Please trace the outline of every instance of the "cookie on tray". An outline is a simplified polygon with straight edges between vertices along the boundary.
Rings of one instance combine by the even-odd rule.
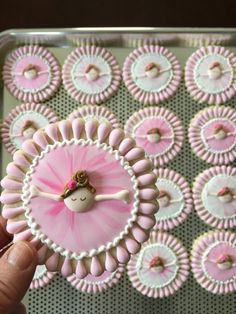
[[[235,74],[236,68],[236,55],[230,50],[220,46],[209,46],[205,47],[202,47],[193,53],[186,62],[185,71],[185,82],[187,89],[194,100],[200,103],[206,103],[210,105],[219,105],[225,103],[236,95],[236,78]]]
[[[189,139],[192,149],[197,156],[203,160],[207,162],[215,165],[219,165],[228,164],[234,161],[236,157],[236,110],[232,108],[228,107],[220,106],[213,106],[204,109],[198,113],[196,115],[191,122],[188,132]]]
[[[187,279],[189,274],[189,261],[187,252],[179,239],[165,232],[152,231],[149,240],[142,245],[141,251],[137,254],[132,256],[127,266],[128,274],[130,280],[134,288],[135,288],[144,295],[154,298],[160,298],[167,297],[175,293],[180,288]]]
[[[214,294],[224,294],[236,291],[236,234],[229,231],[210,231],[200,236],[199,238],[195,240],[191,254],[191,265],[193,274],[199,285]]]
[[[124,63],[123,70],[123,80],[128,90],[134,98],[136,100],[146,105],[154,105],[165,102],[175,94],[179,86],[181,79],[181,66],[175,55],[166,48],[152,45],[138,48],[129,54]]]
[[[198,48],[207,46],[212,45],[217,46],[221,46],[227,44],[232,39],[232,35],[228,34],[221,34],[213,33],[203,34],[205,33],[198,34],[194,33],[190,34],[191,33],[184,33],[186,34],[182,34],[178,35],[179,41],[180,39],[181,46],[187,47]]]
[[[7,227],[10,233],[14,235],[14,241],[25,240],[35,244],[38,251],[40,264],[44,263],[50,271],[60,271],[66,277],[74,273],[78,278],[83,278],[89,274],[99,276],[105,271],[114,272],[120,264],[126,264],[131,254],[137,253],[140,249],[140,244],[147,240],[149,233],[155,222],[155,214],[158,209],[156,200],[158,193],[155,183],[156,177],[152,171],[152,163],[144,157],[144,151],[137,147],[133,139],[125,137],[123,130],[117,128],[113,129],[110,124],[99,124],[97,120],[87,122],[79,118],[72,121],[65,120],[46,126],[44,130],[39,130],[33,135],[33,139],[25,141],[22,146],[22,150],[16,151],[13,157],[14,162],[8,163],[6,176],[2,181],[3,191],[1,197],[3,208],[2,215],[8,220]]]
[[[177,37],[175,34],[171,34],[165,33],[167,34],[151,33],[145,33],[147,34],[141,33],[143,34],[123,34],[122,37],[123,43],[125,47],[132,48],[142,47],[148,45],[148,46],[153,45],[169,45],[176,41]]]
[[[167,108],[159,107],[148,107],[135,112],[127,121],[124,128],[127,135],[133,137],[137,143],[137,145],[143,148],[146,154],[153,162],[155,167],[163,166],[173,160],[180,152],[184,141],[184,129],[181,122],[177,116]]]
[[[5,147],[9,153],[13,154],[16,150],[21,149],[23,142],[28,139],[31,139],[36,131],[41,128],[43,128],[50,123],[57,122],[59,119],[54,112],[50,108],[45,105],[37,103],[25,103],[17,106],[13,109],[11,111],[6,118],[5,118],[1,127],[1,133],[2,141]]]
[[[80,103],[94,105],[104,103],[114,95],[118,91],[121,81],[121,71],[118,63],[114,56],[109,51],[104,48],[93,46],[86,46],[77,48],[69,54],[64,63],[62,73],[63,84],[70,96]]]
[[[4,84],[8,91],[16,98],[26,103],[29,102],[42,102],[52,97],[56,93],[60,86],[61,80],[61,75],[60,64],[54,55],[47,48],[35,45],[29,45],[27,46],[19,47],[8,55],[3,66],[3,78]]]
[[[206,223],[211,226],[216,228],[225,229],[232,228],[236,226],[236,168],[228,166],[216,166],[211,168],[207,169],[197,176],[193,185],[193,197],[196,211],[200,218]]]

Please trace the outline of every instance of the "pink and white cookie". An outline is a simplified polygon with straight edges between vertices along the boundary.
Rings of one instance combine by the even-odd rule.
[[[53,111],[48,107],[42,104],[29,103],[19,105],[12,110],[4,120],[1,129],[1,133],[2,141],[5,147],[9,153],[13,154],[16,150],[21,149],[23,142],[28,139],[32,139],[33,135],[38,129],[43,128],[50,123],[57,122],[59,119]]]
[[[187,252],[179,239],[167,233],[152,231],[149,240],[142,245],[141,251],[137,254],[132,256],[127,266],[128,274],[130,280],[134,288],[135,288],[144,295],[154,298],[160,298],[167,297],[175,293],[183,284],[186,281],[189,274],[189,261]]]
[[[101,275],[97,277],[96,276],[88,275],[84,278],[80,279],[74,274],[68,277],[67,278],[68,282],[74,287],[78,290],[82,292],[95,294],[103,292],[117,284],[121,279],[125,270],[125,266],[123,265],[119,265],[119,267],[113,272],[108,272],[106,271]]]
[[[93,46],[84,46],[76,49],[68,56],[64,63],[62,73],[63,83],[66,89],[73,99],[83,104],[99,104],[106,101],[114,95],[118,91],[121,80],[121,71],[118,63],[113,55],[109,51],[104,48]]]
[[[232,228],[236,226],[236,168],[231,167],[227,166],[216,166],[206,170],[197,176],[193,185],[193,197],[196,211],[200,218],[206,223],[213,227],[218,228]]]
[[[154,45],[167,45],[174,42],[177,38],[175,34],[168,34],[150,33],[142,34],[144,33],[140,34],[123,34],[122,37],[124,46],[130,48],[135,48],[144,46],[149,45],[147,46]]]
[[[201,286],[212,293],[217,294],[224,294],[236,291],[236,234],[229,231],[211,231],[204,234],[195,240],[191,254],[191,264],[194,277]]]
[[[68,119],[72,121],[73,120],[77,118],[83,118],[85,121],[92,120],[96,119],[99,123],[110,123],[113,128],[119,128],[119,123],[114,113],[104,106],[91,105],[87,105],[85,106],[79,107],[71,113],[68,117]]]
[[[202,110],[194,117],[190,125],[188,133],[190,143],[192,148],[196,155],[205,161],[212,164],[219,165],[228,164],[234,161],[236,157],[236,110],[232,108],[228,107],[220,106],[214,106]]]
[[[175,114],[166,108],[154,107],[148,107],[135,112],[127,121],[124,128],[127,135],[133,137],[136,141],[138,146],[142,147],[145,151],[146,155],[153,161],[155,167],[162,166],[175,158],[179,153],[182,147],[184,140],[184,130],[181,122]]]
[[[218,105],[226,102],[234,97],[236,93],[236,79],[235,75],[236,67],[236,55],[228,49],[218,46],[210,46],[206,47],[203,47],[199,49],[190,56],[186,63],[185,72],[185,81],[187,89],[193,98],[200,103],[207,103],[211,105]]]
[[[45,266],[46,265],[38,265],[36,268],[36,270],[32,281],[30,285],[30,289],[37,289],[42,288],[50,283],[54,278],[56,274],[57,273],[49,272]]]
[[[178,226],[185,221],[189,214],[191,213],[193,205],[191,189],[188,183],[184,177],[175,171],[167,168],[166,169],[161,168],[153,170],[156,175],[157,177],[156,185],[159,191],[159,194],[157,199],[159,206],[159,211],[155,214],[156,222],[154,229],[159,230],[169,230],[174,228]]]
[[[166,48],[160,46],[156,46],[146,46],[138,48],[131,52],[124,62],[123,71],[123,76],[124,82],[129,91],[136,100],[144,104],[155,105],[163,102],[167,100],[175,94],[179,86],[181,79],[181,66],[175,55]]]
[[[226,44],[229,43],[232,38],[232,34],[227,34],[207,33],[202,33],[198,34],[194,33],[184,33],[186,34],[181,34],[178,36],[180,40],[180,46],[199,48],[203,46],[207,46],[211,45],[216,46],[220,45],[221,46]]]
[[[44,130],[40,130],[35,133],[32,140],[25,141],[22,146],[22,150],[16,152],[13,157],[14,161],[7,166],[7,175],[1,182],[3,189],[0,201],[4,204],[2,214],[8,220],[7,227],[8,232],[14,235],[14,241],[25,240],[35,244],[38,251],[40,264],[45,264],[49,271],[60,271],[66,277],[74,273],[80,278],[84,278],[89,274],[99,277],[104,271],[113,272],[118,268],[119,263],[124,264],[129,260],[130,255],[139,252],[140,244],[147,240],[149,232],[155,223],[155,214],[158,209],[156,200],[158,193],[155,185],[156,177],[152,171],[152,163],[144,157],[144,151],[137,147],[133,139],[124,137],[124,132],[120,129],[112,129],[109,124],[99,124],[96,120],[87,122],[79,118],[72,121],[64,120],[57,123],[48,125]]]
[[[24,102],[42,102],[48,99],[54,95],[60,86],[61,80],[61,74],[59,62],[53,54],[46,48],[34,45],[19,47],[11,53],[7,58],[3,67],[3,77],[4,83],[9,92],[16,98]]]

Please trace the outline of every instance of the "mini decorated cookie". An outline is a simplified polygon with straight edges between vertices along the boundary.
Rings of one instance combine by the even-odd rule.
[[[200,103],[207,103],[211,105],[215,104],[218,105],[226,102],[234,97],[236,93],[236,78],[235,74],[236,66],[236,57],[234,53],[224,47],[216,46],[209,46],[207,47],[202,47],[192,54],[187,61],[185,69],[185,81],[187,89],[193,98]]]
[[[129,279],[132,283],[133,287],[143,294],[149,297],[158,298],[166,297],[175,293],[183,284],[186,280],[189,274],[189,263],[187,251],[179,240],[173,236],[167,233],[153,231],[150,236],[149,240],[142,245],[141,251],[137,254],[132,256],[127,266]]]
[[[227,164],[234,161],[236,157],[236,110],[229,107],[218,106],[207,108],[201,111],[196,115],[192,121],[188,132],[189,138],[190,143],[193,150],[200,158],[209,163],[222,165],[223,164]]]
[[[191,33],[193,34],[186,34],[186,33],[178,36],[180,40],[181,46],[197,48],[200,47],[212,45],[222,45],[226,44],[232,39],[232,35],[228,34],[209,34],[211,33],[206,34],[200,33],[202,34],[197,34]]]
[[[149,158],[154,161],[154,166],[162,166],[170,161],[175,158],[180,151],[182,147],[184,139],[184,130],[181,122],[175,114],[165,108],[155,107],[148,107],[134,113],[128,120],[125,125],[125,132],[136,140],[138,146],[142,147]]]
[[[55,277],[56,273],[49,272],[45,266],[43,265],[38,265],[35,272],[33,279],[30,286],[30,289],[36,289],[41,288],[45,286],[51,282],[51,280]]]
[[[72,121],[76,118],[83,118],[85,121],[92,120],[96,119],[99,123],[110,123],[113,128],[117,128],[119,127],[119,123],[116,117],[113,112],[110,111],[107,107],[103,106],[97,106],[95,105],[91,106],[86,105],[86,106],[79,107],[75,110],[69,115],[68,119]]]
[[[103,292],[108,289],[111,288],[120,281],[125,270],[125,266],[119,265],[119,267],[113,272],[108,272],[106,271],[101,275],[97,277],[91,275],[87,275],[84,279],[80,279],[74,274],[68,277],[67,279],[71,284],[74,287],[81,292],[92,293],[94,294]]]
[[[149,104],[151,105],[158,104],[167,100],[176,92],[181,80],[181,67],[179,62],[175,56],[166,48],[159,46],[144,46],[133,51],[125,60],[123,70],[123,77],[125,84],[129,91],[135,99],[144,104]]]
[[[54,55],[47,49],[43,47],[29,45],[29,46],[20,47],[11,53],[6,60],[3,69],[3,77],[4,83],[9,92],[16,98],[25,102],[42,102],[53,96],[60,86],[61,76],[60,66]]]
[[[147,45],[164,45],[169,44],[176,40],[176,35],[174,34],[162,34],[154,33],[156,34],[149,33],[145,34],[141,33],[143,34],[123,34],[122,37],[124,44],[125,47],[134,48],[141,47]]]
[[[18,106],[14,108],[4,120],[1,129],[1,134],[3,143],[8,152],[12,154],[17,150],[21,148],[24,141],[28,139],[32,139],[33,135],[38,129],[43,128],[50,123],[56,122],[59,120],[55,113],[48,107],[42,104],[29,103]]]
[[[203,221],[211,226],[218,228],[232,228],[236,226],[236,168],[229,167],[225,166],[217,166],[206,170],[197,177],[193,186],[193,197],[196,211],[199,216]]]
[[[155,214],[158,208],[156,200],[158,193],[155,185],[156,177],[152,171],[152,165],[150,161],[144,158],[144,151],[136,146],[134,141],[130,138],[125,138],[122,129],[112,129],[109,124],[99,124],[96,120],[87,122],[79,118],[72,121],[64,120],[57,123],[48,125],[44,130],[40,130],[35,133],[32,140],[25,141],[22,146],[22,150],[16,152],[13,157],[14,161],[7,166],[7,175],[2,181],[3,192],[1,196],[1,201],[4,205],[2,214],[8,220],[7,227],[8,232],[14,235],[14,241],[25,240],[35,243],[39,254],[39,263],[45,263],[47,268],[51,271],[61,271],[62,275],[68,276],[74,273],[80,278],[84,278],[89,273],[94,276],[99,276],[105,271],[114,272],[120,264],[127,263],[131,254],[137,253],[140,248],[140,243],[146,241],[149,235],[149,231],[155,224]]]
[[[156,222],[155,229],[160,230],[168,230],[176,227],[184,221],[192,210],[192,199],[191,190],[189,185],[185,179],[178,173],[170,169],[166,169],[161,168],[153,170],[156,175],[157,177],[156,185],[159,191],[159,194],[157,199],[159,206],[159,211],[155,214]]]
[[[207,290],[215,294],[223,294],[236,291],[236,234],[229,231],[212,231],[206,233],[198,238],[194,243],[191,255],[191,261],[192,271],[195,278],[200,285]]]
[[[99,104],[106,101],[116,93],[119,87],[121,80],[121,70],[114,56],[104,48],[93,46],[79,47],[68,56],[64,63],[62,76],[64,85],[69,94],[77,101],[83,104]]]

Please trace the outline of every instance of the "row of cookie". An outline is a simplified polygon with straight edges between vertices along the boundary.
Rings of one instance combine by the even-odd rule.
[[[93,105],[103,103],[111,97],[118,91],[121,81],[121,70],[117,61],[111,53],[104,48],[93,46],[84,46],[76,49],[70,53],[63,64],[62,75],[63,84],[70,96],[80,103]],[[153,105],[165,102],[176,93],[181,81],[182,75],[180,63],[174,54],[162,46],[145,46],[132,51],[124,62],[123,71],[123,79],[127,88],[134,98],[141,103]],[[3,69],[3,78],[5,85],[11,94],[18,99],[25,102],[42,102],[54,95],[60,86],[61,78],[60,66],[55,56],[46,48],[35,46],[23,46],[14,51],[7,57]],[[185,75],[186,87],[194,99],[199,102],[218,105],[224,103],[234,97],[236,93],[236,79],[235,75],[236,63],[236,55],[228,49],[218,46],[209,46],[201,48],[191,55],[186,64]]]
[[[144,149],[146,154],[153,162],[155,167],[162,166],[168,163],[178,155],[182,147],[184,140],[184,129],[180,120],[174,113],[167,109],[162,107],[148,107],[134,113],[127,121],[124,128],[127,135],[133,137],[136,141],[138,145]],[[209,163],[216,165],[223,165],[228,164],[234,161],[236,157],[236,110],[230,107],[218,106],[213,106],[202,110],[196,114],[191,123],[188,131],[191,147],[198,157]],[[26,139],[32,138],[33,134],[37,129],[45,127],[48,123],[52,123],[58,121],[57,116],[46,105],[30,103],[18,106],[11,111],[9,115],[5,118],[1,131],[3,142],[6,148],[10,153],[14,153],[15,149],[20,149],[23,142]],[[68,118],[70,120],[80,117],[86,120],[92,119],[96,119],[101,123],[110,123],[114,129],[119,127],[119,122],[113,113],[107,108],[103,106],[82,106],[70,114]]]
[[[211,231],[204,234],[197,238],[194,242],[190,257],[191,263],[189,260],[187,251],[179,239],[165,232],[152,231],[149,240],[143,244],[139,253],[132,255],[130,260],[127,265],[127,270],[129,278],[134,288],[135,288],[144,295],[155,298],[161,298],[170,296],[180,289],[188,277],[191,264],[192,272],[195,278],[200,285],[207,290],[215,294],[223,294],[236,291],[236,233],[225,231]],[[112,273],[106,272],[102,275],[97,277],[89,275],[82,279],[79,278],[74,274],[66,278],[74,287],[80,291],[90,293],[101,293],[120,281],[125,270],[125,265],[120,265],[118,269]],[[56,275],[47,270],[45,266],[38,266],[38,270],[31,285],[31,289],[42,287],[46,285]]]

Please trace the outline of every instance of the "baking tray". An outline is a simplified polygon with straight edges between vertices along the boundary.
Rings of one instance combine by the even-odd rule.
[[[28,292],[24,300],[30,314],[134,314],[152,314],[156,313],[169,314],[203,314],[234,314],[236,307],[236,300],[235,293],[223,296],[214,295],[201,288],[191,275],[186,283],[175,295],[162,299],[151,299],[142,295],[132,288],[127,276],[116,286],[100,295],[83,294],[72,288],[68,282],[59,275],[45,288]],[[171,34],[177,38],[165,44],[179,59],[183,68],[188,56],[197,48],[190,48],[178,39],[179,34],[211,34],[215,33],[225,35],[230,38],[225,46],[229,46],[236,53],[236,29],[229,29],[153,28],[95,28],[77,29],[55,29],[43,30],[39,29],[9,30],[0,34],[0,66],[1,70],[6,55],[12,50],[21,45],[35,43],[48,47],[56,56],[62,64],[66,57],[77,45],[71,40],[71,36],[81,34],[91,36],[91,35],[113,39],[104,41],[103,45],[114,54],[122,67],[125,58],[133,49],[127,47],[126,41],[122,40],[124,35],[129,36],[133,34]],[[204,107],[192,100],[182,82],[177,94],[170,100],[161,105],[172,110],[182,119],[186,132],[192,116]],[[186,138],[184,147],[176,159],[167,166],[183,174],[191,184],[195,176],[209,166],[191,153],[190,146]],[[117,116],[123,125],[131,114],[144,106],[135,101],[122,84],[117,94],[109,100],[106,104]],[[193,241],[198,235],[210,229],[193,212],[183,224],[170,232],[180,238],[189,251]],[[79,105],[71,98],[61,86],[59,92],[51,99],[44,103],[56,111],[60,118],[64,118]],[[4,87],[0,78],[0,97],[1,107],[0,118],[4,119],[10,110],[20,103],[10,95]],[[5,168],[11,157],[1,145],[1,177],[5,175]],[[236,97],[226,104],[236,108]]]

